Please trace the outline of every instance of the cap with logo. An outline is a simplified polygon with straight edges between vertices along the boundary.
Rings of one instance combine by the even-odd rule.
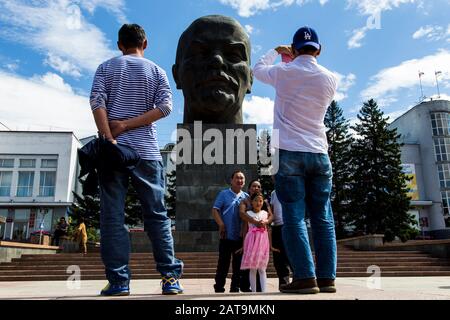
[[[293,47],[298,50],[306,46],[312,46],[319,50],[321,47],[318,36],[315,30],[309,27],[303,27],[299,29],[298,29],[293,38]]]

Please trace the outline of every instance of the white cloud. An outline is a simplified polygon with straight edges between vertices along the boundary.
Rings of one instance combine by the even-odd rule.
[[[252,45],[251,49],[252,51],[252,53],[256,54],[260,52],[262,50],[262,46],[260,45]]]
[[[96,130],[95,123],[89,105],[89,98],[74,94],[72,88],[64,82],[62,78],[54,74],[50,73],[40,77],[36,76],[30,79],[25,79],[9,73],[0,72],[0,95],[2,99],[0,106],[1,119],[7,126],[13,130],[32,130],[45,131],[49,130],[58,131],[73,131],[78,137],[82,137],[95,134]]]
[[[349,39],[347,44],[349,49],[353,49],[358,48],[362,46],[361,41],[365,38],[366,34],[369,29],[368,27],[364,27],[362,28],[353,30],[353,34],[351,38]]]
[[[44,61],[44,63],[63,74],[66,74],[74,77],[77,78],[81,77],[81,70],[74,64],[70,62],[65,60],[58,56],[53,54],[54,53],[49,53],[47,57]]]
[[[233,9],[237,10],[239,16],[244,17],[249,17],[254,15],[261,11],[270,9],[274,10],[282,6],[290,6],[296,3],[299,5],[303,5],[307,3],[315,1],[316,0],[254,0],[219,0],[222,4],[231,6]],[[320,0],[318,1],[321,5],[325,5],[329,0]]]
[[[7,27],[0,30],[0,36],[26,45],[45,54],[45,63],[61,73],[68,74],[78,78],[83,70],[92,73],[101,62],[118,54],[119,53],[111,49],[110,44],[101,30],[87,21],[78,7],[68,0],[31,1],[21,0],[16,1],[0,0],[0,21]],[[97,6],[105,7],[110,11],[119,14],[124,2],[120,0],[81,0],[77,3],[93,12]]]
[[[101,7],[115,14],[117,18],[120,23],[126,23],[126,17],[124,12],[125,10],[125,0],[81,0],[80,5],[85,9],[92,14],[94,13],[97,7]]]
[[[49,72],[42,76],[35,76],[31,79],[39,84],[45,85],[56,90],[68,93],[73,93],[72,87],[69,84],[65,83],[63,78],[56,74]]]
[[[251,96],[250,99],[246,98],[243,103],[243,107],[244,123],[255,123],[260,125],[265,124],[273,125],[274,107],[274,101],[267,97]]]
[[[252,25],[246,24],[244,27],[248,35],[251,35],[253,33],[254,29],[254,27]]]
[[[338,89],[337,91],[334,99],[337,101],[341,101],[347,98],[348,97],[347,93],[350,88],[355,85],[356,79],[356,75],[352,73],[350,73],[347,75],[343,75],[337,72],[333,72],[337,78],[338,84]]]
[[[361,93],[362,99],[367,99],[371,98],[378,99],[383,99],[383,104],[388,105],[399,98],[397,98],[401,90],[408,89],[414,89],[419,90],[419,81],[418,74],[420,70],[426,74],[421,78],[425,90],[428,87],[435,88],[436,83],[435,76],[435,70],[443,72],[439,77],[440,84],[447,86],[450,81],[450,51],[446,50],[439,50],[436,54],[423,57],[419,59],[414,59],[402,62],[400,65],[384,69],[371,78],[371,84]]]
[[[374,29],[381,29],[382,21],[382,12],[392,10],[404,4],[411,4],[415,3],[420,6],[422,4],[422,0],[347,0],[347,9],[356,8],[360,14],[367,17],[366,25],[360,28],[354,29],[351,37],[348,41],[348,48],[351,49],[360,48],[362,45],[362,40],[365,38],[368,31]]]
[[[450,43],[450,23],[446,29],[444,27],[440,26],[435,26],[429,25],[422,27],[416,31],[413,35],[413,39],[419,39],[424,38],[429,41],[441,41],[446,39],[448,43],[449,41]]]

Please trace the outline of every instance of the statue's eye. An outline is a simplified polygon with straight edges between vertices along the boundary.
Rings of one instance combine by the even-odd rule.
[[[235,63],[243,61],[247,61],[245,47],[239,44],[234,44],[227,46],[224,50],[224,54],[227,59],[231,62]]]
[[[210,49],[206,44],[198,42],[192,42],[187,51],[185,57],[189,59],[197,58],[198,59],[202,59],[206,57],[210,54],[211,50]]]

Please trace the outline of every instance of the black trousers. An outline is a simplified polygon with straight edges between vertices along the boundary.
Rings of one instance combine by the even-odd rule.
[[[245,278],[243,273],[240,269],[242,257],[242,253],[236,254],[235,252],[240,249],[241,249],[243,244],[242,239],[238,240],[221,239],[219,245],[219,256],[215,279],[215,283],[214,288],[217,291],[224,291],[225,283],[229,268],[231,262],[232,264],[232,274],[230,290],[238,290],[241,288],[241,284],[245,287]],[[248,283],[248,276],[247,281]]]
[[[58,229],[54,231],[54,236],[52,241],[54,246],[59,246],[60,241],[60,237],[67,235],[67,233]]]
[[[290,264],[288,259],[286,253],[282,237],[282,226],[272,226],[272,246],[275,248],[280,250],[280,252],[273,252],[273,261],[279,280],[280,285],[285,283],[285,277],[289,276],[290,272]]]

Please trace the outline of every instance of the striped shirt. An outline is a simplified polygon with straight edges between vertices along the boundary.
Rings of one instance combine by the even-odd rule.
[[[165,117],[169,115],[172,109],[172,93],[165,71],[148,59],[134,55],[124,55],[109,60],[100,65],[97,70],[94,79],[90,97],[90,103],[92,111],[104,107],[107,111],[108,121],[117,120],[125,120],[139,116],[155,108],[159,108]],[[118,143],[130,146],[137,151],[143,160],[162,160],[158,145],[156,127],[156,123],[124,132],[116,138]]]

